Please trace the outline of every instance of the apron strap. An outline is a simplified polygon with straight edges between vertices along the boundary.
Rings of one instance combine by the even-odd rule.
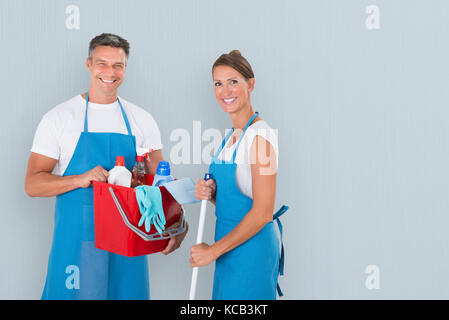
[[[215,154],[213,158],[214,162],[220,162],[220,160],[218,160],[218,156],[223,149],[229,139],[231,135],[234,131],[234,128],[232,128],[223,140],[220,147],[219,148]],[[236,148],[233,155],[233,159],[232,163],[234,163],[237,149],[244,134],[246,130],[252,122],[259,114],[260,113],[256,112],[253,115],[247,123],[237,143]]]
[[[236,162],[235,161],[236,156],[237,152],[238,149],[244,135],[247,129],[253,121],[259,114],[258,112],[255,112],[249,120],[246,125],[238,141],[237,140],[237,144],[233,154],[232,163]],[[233,129],[234,131],[234,128]]]
[[[117,96],[117,100],[119,104],[123,118],[124,118],[125,123],[128,133],[128,135],[132,136],[131,128],[127,117],[123,107],[121,103],[119,98]],[[84,132],[88,132],[88,118],[87,114],[89,97],[89,92],[87,92],[86,95],[86,104],[85,113],[84,128]]]
[[[229,132],[223,140],[221,145],[214,156],[213,157],[213,162],[218,161],[218,156],[224,147],[229,138],[233,132],[233,129],[229,131]]]
[[[273,216],[273,220],[275,220],[276,221],[280,232],[281,244],[281,251],[279,263],[279,275],[282,276],[284,275],[284,255],[283,234],[283,229],[281,221],[278,219],[290,208],[287,206],[283,205]],[[283,294],[280,287],[278,282],[277,287],[277,291],[279,296],[282,298]]]
[[[128,134],[128,135],[132,136],[131,128],[127,117],[123,107],[119,98],[117,96],[117,100],[121,109],[122,114],[127,128]]]
[[[89,92],[87,92],[86,95],[86,102],[85,113],[84,128],[84,132],[88,132],[88,119],[87,121],[88,116],[87,112],[88,108]]]

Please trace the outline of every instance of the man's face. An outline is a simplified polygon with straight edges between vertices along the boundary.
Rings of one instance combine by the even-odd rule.
[[[91,84],[97,92],[106,95],[110,95],[117,94],[117,91],[123,80],[126,72],[126,56],[125,52],[122,48],[118,48],[106,46],[97,46],[92,55],[92,61],[88,58],[86,62],[87,67],[91,74]]]

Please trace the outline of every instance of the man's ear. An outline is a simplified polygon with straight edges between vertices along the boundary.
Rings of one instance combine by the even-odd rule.
[[[86,66],[89,72],[93,71],[91,69],[91,62],[89,58],[86,58]]]

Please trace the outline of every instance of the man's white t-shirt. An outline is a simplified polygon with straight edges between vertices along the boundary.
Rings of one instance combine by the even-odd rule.
[[[237,164],[236,173],[236,183],[240,191],[245,195],[252,199],[253,199],[252,190],[252,182],[251,165],[250,150],[255,137],[259,136],[263,137],[266,141],[272,145],[276,155],[276,164],[274,168],[267,169],[266,174],[275,173],[278,167],[278,157],[279,155],[277,130],[272,129],[264,120],[259,120],[248,127],[242,139],[236,154],[235,164]],[[217,158],[224,161],[231,161],[237,142],[229,146],[229,139],[222,151],[220,153]]]
[[[45,114],[39,124],[35,134],[31,152],[37,153],[58,160],[57,164],[52,173],[62,176],[64,173],[74,153],[79,138],[84,128],[85,112],[86,100],[80,95],[78,95],[63,103],[58,105]],[[151,114],[139,107],[119,97],[120,101],[127,116],[132,132],[136,139],[136,143],[137,151],[150,149],[157,150],[162,149],[161,138],[159,129]],[[118,101],[111,104],[97,104],[89,102],[88,109],[88,132],[108,132],[128,134],[125,122]]]

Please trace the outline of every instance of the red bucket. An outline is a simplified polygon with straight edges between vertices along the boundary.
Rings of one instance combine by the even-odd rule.
[[[137,227],[141,214],[137,202],[134,188],[129,188],[95,181],[93,183],[94,197],[95,246],[99,249],[130,257],[150,254],[162,251],[166,246],[170,237],[185,231],[185,224],[182,207],[163,186],[159,187],[161,192],[163,209],[165,214],[166,222],[165,232],[162,234],[157,233],[156,229],[152,225],[149,233],[145,232],[144,225]],[[176,229],[169,229],[174,223],[178,222],[182,217],[182,222],[180,227]]]

